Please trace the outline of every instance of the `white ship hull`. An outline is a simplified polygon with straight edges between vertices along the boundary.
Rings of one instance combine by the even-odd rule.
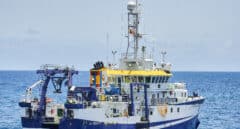
[[[168,112],[164,115],[158,110],[159,106],[152,106],[149,108],[153,109],[152,115],[149,116],[149,122],[142,122],[140,116],[116,117],[107,118],[105,112],[106,108],[100,108],[78,109],[74,109],[74,118],[70,119],[66,118],[61,121],[59,127],[59,129],[88,129],[92,128],[107,129],[134,129],[140,128],[163,129],[195,129],[199,126],[198,116],[200,105],[203,101],[205,99],[201,99],[196,102],[192,103],[186,103],[175,105],[170,105],[166,106]],[[177,111],[179,107],[180,111]]]

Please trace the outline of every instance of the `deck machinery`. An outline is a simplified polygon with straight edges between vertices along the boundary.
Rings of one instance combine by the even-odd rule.
[[[64,105],[62,104],[56,104],[52,103],[52,99],[47,97],[47,91],[49,87],[51,81],[54,88],[54,93],[61,93],[62,85],[65,85],[69,91],[72,84],[72,76],[79,73],[78,72],[72,68],[59,66],[51,65],[45,65],[40,68],[36,73],[40,75],[40,79],[35,83],[31,86],[26,89],[26,93],[24,98],[19,102],[19,106],[23,108],[23,115],[21,118],[23,128],[58,128],[59,123],[64,114]],[[32,92],[34,88],[39,87],[40,91],[40,97],[38,98],[33,98],[32,96]]]

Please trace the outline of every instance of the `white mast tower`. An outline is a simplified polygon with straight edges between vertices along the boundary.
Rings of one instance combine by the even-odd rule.
[[[128,32],[127,36],[128,42],[127,49],[126,53],[123,54],[121,59],[120,62],[120,69],[140,70],[154,69],[153,68],[153,60],[151,59],[147,59],[146,56],[146,47],[143,47],[142,50],[142,58],[139,54],[139,39],[142,38],[142,34],[139,33],[140,15],[140,12],[138,0],[129,0],[128,3],[127,10],[128,8]],[[130,48],[133,48],[131,52]]]
[[[128,45],[126,54],[126,58],[128,58],[129,50],[130,45],[132,44],[134,45],[133,48],[134,48],[133,51],[133,55],[134,59],[137,59],[139,46],[138,45],[139,39],[141,36],[138,31],[139,31],[139,17],[140,11],[138,9],[138,0],[129,0],[127,8],[128,10],[128,33],[127,37],[128,39]]]

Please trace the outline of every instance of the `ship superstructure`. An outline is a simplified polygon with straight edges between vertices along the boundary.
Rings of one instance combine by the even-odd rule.
[[[140,22],[139,17],[140,14],[138,1],[131,1],[128,2],[127,10],[128,8],[128,44],[126,53],[121,54],[120,62],[118,65],[114,63],[105,66],[103,62],[99,61],[95,63],[90,71],[90,84],[91,88],[96,89],[96,96],[90,98],[97,98],[97,100],[87,99],[90,101],[81,101],[77,104],[73,104],[77,108],[72,108],[66,109],[74,114],[71,118],[66,117],[62,121],[59,127],[62,129],[66,128],[71,129],[89,129],[93,128],[106,129],[118,128],[119,129],[135,129],[148,128],[157,129],[161,128],[186,129],[196,129],[199,124],[198,117],[200,105],[204,102],[204,98],[194,93],[194,95],[189,95],[185,83],[168,83],[169,78],[172,76],[170,63],[165,62],[165,58],[166,52],[162,52],[162,62],[157,65],[151,57],[147,55],[147,51],[145,46],[142,46],[140,52],[139,45],[139,41],[143,35],[139,33],[139,26]],[[83,106],[77,106],[78,104]]]
[[[67,97],[66,104],[56,106],[59,110],[64,111],[62,115],[54,119],[57,126],[51,126],[53,123],[45,123],[41,121],[47,119],[46,114],[47,108],[45,103],[46,99],[40,100],[37,110],[40,116],[37,115],[37,120],[41,120],[38,126],[25,126],[23,123],[23,127],[28,128],[42,128],[77,129],[142,129],[146,128],[157,129],[195,129],[198,127],[199,123],[198,117],[200,106],[204,101],[204,98],[195,93],[192,95],[189,94],[185,83],[169,83],[169,79],[172,77],[171,64],[166,62],[165,59],[166,52],[162,52],[162,59],[161,63],[156,63],[147,53],[147,49],[144,45],[139,49],[139,41],[143,35],[139,33],[139,26],[140,22],[139,17],[140,14],[138,1],[130,0],[127,7],[128,11],[128,43],[126,53],[121,54],[121,58],[119,60],[119,64],[114,63],[105,65],[103,62],[99,61],[95,63],[90,71],[89,86],[85,87],[79,87],[72,85],[69,80]],[[70,77],[78,71],[71,71],[71,74],[65,74],[64,79],[68,79],[65,77]],[[30,109],[28,103],[23,103],[19,105],[28,109]],[[45,98],[44,92],[45,92],[44,84],[41,97]],[[44,72],[48,72],[43,70],[44,75],[49,75]],[[30,123],[33,121],[27,121]],[[46,83],[46,78],[44,82]],[[44,83],[40,81],[39,83]]]

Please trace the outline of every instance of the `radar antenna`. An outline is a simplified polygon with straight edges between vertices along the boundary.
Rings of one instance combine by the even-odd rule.
[[[113,64],[111,64],[115,66],[116,64],[115,59],[116,61],[116,55],[117,51],[115,50],[112,51],[113,59]]]
[[[166,51],[162,51],[161,53],[162,57],[162,63],[165,63],[165,59],[167,52]]]

